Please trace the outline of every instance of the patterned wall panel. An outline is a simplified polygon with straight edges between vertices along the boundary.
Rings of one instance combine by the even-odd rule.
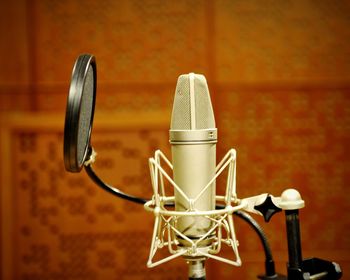
[[[13,176],[13,214],[14,224],[13,249],[15,261],[14,279],[157,279],[163,279],[166,271],[172,271],[166,279],[180,279],[185,272],[185,267],[179,262],[175,266],[154,268],[149,276],[146,262],[154,216],[145,212],[142,206],[132,204],[115,198],[94,186],[84,174],[68,174],[64,169],[62,163],[62,134],[58,132],[32,131],[18,131],[12,134]],[[140,130],[136,131],[102,132],[94,135],[94,146],[99,154],[95,167],[104,179],[130,193],[150,198],[151,192],[147,161],[156,146],[167,151],[167,133],[162,131]]]
[[[0,60],[2,66],[7,66],[0,70],[0,93],[2,93],[2,85],[13,86],[20,86],[27,85],[30,81],[28,50],[28,43],[27,14],[28,10],[25,4],[25,0],[17,0],[12,2],[6,1],[1,1],[0,6],[0,11],[7,11],[0,19],[0,34],[2,34],[0,41]]]
[[[0,68],[1,150],[1,210],[2,264],[10,264],[11,274],[6,279],[144,279],[185,279],[186,267],[181,259],[155,269],[146,269],[145,265],[153,222],[152,215],[145,213],[142,207],[115,199],[92,184],[84,174],[68,174],[63,170],[62,153],[62,131],[66,100],[73,63],[79,53],[90,52],[96,55],[98,68],[98,91],[93,143],[99,154],[95,167],[104,179],[116,185],[127,186],[127,190],[137,195],[149,196],[151,187],[148,176],[147,158],[159,147],[169,155],[167,132],[177,75],[193,71],[205,74],[210,88],[219,132],[218,159],[232,146],[238,150],[238,195],[242,197],[268,191],[278,196],[288,186],[299,188],[306,202],[306,208],[301,211],[304,256],[315,256],[340,262],[345,271],[344,279],[349,278],[350,260],[350,223],[348,215],[350,203],[347,188],[350,178],[350,99],[349,3],[345,1],[269,1],[263,5],[255,1],[162,1],[40,1],[16,0],[0,5],[5,12],[1,19],[6,41],[0,48],[4,67]],[[263,257],[259,240],[244,222],[236,220],[243,266],[236,268],[213,261],[207,263],[208,279],[254,279],[257,274],[263,272]],[[287,256],[283,215],[276,215],[268,225],[258,218],[269,236],[279,271],[284,273]],[[127,214],[138,222],[133,225]],[[130,249],[133,242],[139,249]]]
[[[246,82],[255,83],[259,81],[309,81],[327,79],[348,79],[350,75],[350,51],[348,45],[350,37],[350,31],[348,27],[350,23],[350,6],[348,1],[287,1],[269,1],[263,4],[258,1],[235,1],[223,0],[217,2],[215,15],[216,23],[215,43],[216,69],[218,81],[227,83],[238,82]]]
[[[218,113],[220,128],[220,135],[223,139],[223,146],[225,150],[232,146],[237,147],[238,157],[238,170],[237,187],[239,196],[246,197],[254,193],[269,192],[278,195],[287,187],[298,188],[306,202],[306,207],[302,212],[302,231],[303,249],[308,252],[319,251],[344,261],[349,257],[350,245],[349,233],[350,223],[349,215],[340,213],[347,213],[350,209],[349,199],[347,195],[350,178],[350,152],[349,148],[350,138],[350,96],[348,90],[330,91],[319,90],[309,91],[252,91],[254,92],[224,89],[220,93],[221,109]],[[281,235],[277,234],[283,227],[280,220],[276,221],[281,227],[275,227],[273,218],[266,228],[270,234],[272,246],[277,250],[282,250]],[[341,222],[333,222],[338,220],[341,215]],[[348,260],[343,264],[349,266]]]
[[[100,81],[108,83],[125,82],[170,82],[182,72],[195,71],[203,72],[208,70],[207,53],[208,39],[206,35],[206,24],[205,1],[177,1],[176,6],[170,1],[106,1],[102,3],[94,1],[35,1],[34,7],[35,17],[33,25],[36,31],[35,43],[38,47],[35,51],[38,59],[36,63],[37,82],[46,83],[66,82],[71,63],[80,52],[87,52],[95,54],[98,58],[101,69],[100,73]]]
[[[5,269],[11,273],[11,279],[114,279],[181,279],[186,278],[186,266],[183,260],[179,259],[153,269],[146,269],[146,263],[153,225],[153,215],[144,211],[143,207],[113,197],[93,184],[84,173],[78,174],[70,174],[64,171],[62,155],[62,134],[59,115],[48,121],[51,125],[41,126],[39,122],[41,116],[29,119],[25,116],[11,116],[11,125],[6,129],[9,150],[3,154],[10,166],[8,170],[12,175],[8,180],[6,192],[10,192],[11,201],[8,208],[3,208],[5,220],[10,214],[13,225],[9,228],[3,223],[3,234],[11,244],[2,250],[3,256],[8,257],[10,251],[12,256],[7,262],[11,266]],[[144,197],[151,197],[151,188],[147,160],[158,148],[170,157],[167,128],[161,123],[159,129],[127,128],[112,129],[98,121],[93,134],[93,145],[98,154],[94,168],[103,179],[129,193]],[[222,274],[222,278],[238,275],[247,279],[251,276],[263,272],[263,256],[258,238],[244,222],[236,220],[237,233],[240,241],[242,258],[245,265],[241,268],[236,268],[213,261],[207,261],[208,276],[212,278]],[[278,222],[270,227],[280,230],[282,223]],[[285,249],[284,239],[277,238],[281,247]],[[224,254],[229,256],[230,252],[224,250]],[[277,259],[277,263],[283,264],[282,260]]]

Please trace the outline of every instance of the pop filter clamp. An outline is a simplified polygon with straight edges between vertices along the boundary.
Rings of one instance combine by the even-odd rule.
[[[136,203],[141,204],[150,203],[150,200],[138,197],[124,193],[119,189],[104,182],[94,171],[92,165],[96,158],[96,154],[91,144],[91,136],[96,98],[97,80],[97,73],[96,62],[94,56],[89,54],[83,54],[78,57],[74,65],[71,78],[71,82],[67,102],[64,132],[64,161],[65,169],[69,172],[80,172],[83,167],[94,183],[106,191],[117,197]],[[302,260],[301,255],[301,250],[298,209],[302,208],[299,203],[295,206],[293,194],[290,202],[289,200],[290,190],[287,190],[287,201],[283,201],[283,193],[281,198],[274,198],[270,195],[266,195],[265,200],[261,203],[261,196],[244,199],[241,201],[246,200],[247,206],[244,210],[255,213],[260,212],[264,217],[266,221],[269,221],[272,215],[285,209],[286,218],[289,261],[287,268],[288,272],[288,277],[276,274],[273,260],[271,250],[264,232],[257,222],[247,213],[243,211],[236,211],[232,214],[242,219],[250,225],[258,235],[263,245],[265,256],[265,275],[257,277],[261,279],[274,279],[279,280],[286,279],[295,280],[318,279],[340,279],[342,275],[341,269],[338,264],[316,258]],[[216,209],[223,209],[224,205],[216,205]],[[169,203],[165,206],[174,206],[173,203]]]

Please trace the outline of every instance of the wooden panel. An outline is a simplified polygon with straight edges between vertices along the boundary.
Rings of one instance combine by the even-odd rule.
[[[222,142],[221,149],[225,150],[232,146],[237,147],[238,157],[238,195],[245,197],[253,193],[268,192],[278,195],[287,187],[293,187],[299,190],[306,202],[306,208],[302,211],[304,217],[302,228],[304,250],[342,250],[350,245],[349,235],[344,233],[349,231],[350,221],[350,216],[344,215],[341,223],[334,223],[341,213],[346,213],[350,210],[349,199],[347,195],[350,178],[350,151],[349,147],[350,137],[350,96],[348,91],[324,91],[272,92],[268,91],[254,92],[234,91],[226,90],[220,93],[222,105],[218,117]],[[281,241],[273,237],[271,241],[274,248],[281,248]]]
[[[3,13],[3,15],[0,19],[0,60],[1,64],[0,75],[0,89],[2,84],[9,85],[28,85],[30,79],[28,49],[28,30],[27,26],[28,22],[26,0],[18,0],[16,1],[1,1],[0,5],[0,9]]]
[[[28,8],[25,0],[17,0],[15,1],[0,1],[0,8],[2,15],[0,18],[0,77],[0,111],[27,110],[31,108],[30,86],[31,80],[30,57],[29,53],[30,49],[29,45],[30,31],[28,27]]]
[[[37,76],[40,83],[54,83],[66,81],[69,77],[72,63],[78,54],[87,52],[95,54],[98,59],[100,81],[109,83],[124,82],[172,82],[181,72],[195,71],[204,72],[208,70],[207,55],[206,18],[204,1],[177,1],[176,6],[170,1],[106,1],[102,4],[94,1],[75,2],[67,1],[36,1],[35,8],[35,16],[36,40],[38,47],[36,51],[38,59],[36,65]]]
[[[350,30],[349,1],[280,1],[261,4],[256,1],[177,1],[175,6],[171,1],[105,1],[99,4],[92,1],[31,1],[17,0],[2,4],[0,56],[3,65],[0,69],[1,149],[1,238],[3,279],[90,279],[110,279],[126,277],[134,279],[182,279],[187,271],[182,259],[151,270],[144,268],[152,227],[152,218],[143,209],[110,197],[91,183],[84,174],[75,175],[64,173],[62,158],[62,134],[67,94],[73,63],[79,53],[90,52],[96,55],[98,70],[98,91],[93,141],[99,153],[96,169],[112,184],[130,185],[130,192],[141,195],[150,195],[147,158],[157,147],[169,151],[167,133],[177,76],[189,72],[205,73],[211,91],[219,134],[218,158],[232,146],[238,150],[238,195],[242,197],[268,191],[278,196],[288,186],[298,187],[307,203],[301,214],[304,257],[316,256],[337,261],[344,267],[344,279],[349,278],[350,250],[349,192],[347,186],[350,179],[350,110]],[[246,224],[236,221],[243,265],[240,269],[208,260],[208,279],[252,279],[263,270],[263,257],[259,241]],[[265,228],[271,243],[279,271],[284,273],[287,257],[283,215],[278,215],[267,225],[258,218]],[[126,217],[128,212],[139,221],[132,236],[132,221]],[[132,242],[139,243],[138,251],[127,252]],[[136,269],[125,263],[129,256]],[[104,254],[114,263],[107,262]]]
[[[348,80],[350,76],[350,50],[348,42],[350,38],[349,19],[350,6],[348,1],[287,1],[268,2],[263,5],[258,1],[236,1],[222,0],[217,2],[215,17],[216,21],[215,48],[217,80],[221,82],[229,83],[246,82],[253,83],[271,81],[276,82],[291,81],[305,81],[309,82],[327,79],[332,80],[344,79]]]
[[[92,184],[85,174],[68,174],[63,167],[61,118],[54,117],[47,120],[48,127],[39,123],[42,116],[29,117],[18,115],[10,116],[6,131],[3,127],[4,139],[9,139],[6,143],[7,153],[2,150],[2,154],[6,156],[7,172],[2,174],[2,183],[6,182],[6,188],[2,189],[3,197],[7,199],[2,202],[2,221],[3,244],[8,244],[2,248],[4,279],[107,279],[120,275],[117,279],[142,277],[148,272],[145,265],[150,242],[153,219],[152,215],[143,210],[142,205],[138,206],[115,198]],[[107,125],[98,126],[94,135],[94,146],[99,153],[95,168],[107,181],[116,186],[121,186],[128,192],[139,196],[150,197],[151,193],[147,164],[148,157],[152,155],[157,146],[168,152],[167,131],[154,126],[148,115],[143,119],[144,124],[138,120],[136,128],[129,119],[129,125],[119,127]],[[184,272],[185,267],[181,262],[169,269],[172,273],[169,279],[178,279]],[[154,270],[151,279],[162,279],[168,267],[160,267]],[[164,124],[158,119],[160,128]],[[156,127],[154,131],[145,127]]]

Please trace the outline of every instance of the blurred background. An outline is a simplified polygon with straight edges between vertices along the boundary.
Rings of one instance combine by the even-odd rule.
[[[151,190],[147,159],[159,148],[169,157],[168,131],[177,76],[190,72],[203,73],[207,78],[219,131],[218,160],[231,146],[238,152],[237,183],[238,196],[242,198],[266,192],[279,196],[288,186],[298,189],[307,205],[301,212],[301,226],[303,257],[318,257],[340,262],[344,271],[344,279],[350,278],[350,218],[349,214],[350,146],[350,1],[231,1],[227,0],[159,1],[119,1],[17,0],[1,1],[0,34],[1,182],[1,279],[187,279],[187,266],[181,258],[152,269],[146,268],[153,224],[153,215],[144,211],[143,207],[114,198],[90,182],[85,173],[67,174],[63,164],[63,131],[66,101],[73,64],[80,53],[90,53],[96,56],[98,73],[98,88],[92,143],[98,154],[95,170],[108,182],[132,194],[150,198]],[[208,279],[253,279],[264,270],[264,257],[260,242],[248,225],[236,219],[236,229],[243,266],[238,268],[212,260],[206,261]],[[277,214],[267,225],[261,217],[255,217],[267,232],[279,272],[286,273],[287,247],[283,214]]]

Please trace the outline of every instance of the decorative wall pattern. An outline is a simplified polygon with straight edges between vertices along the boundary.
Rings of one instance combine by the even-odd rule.
[[[278,195],[286,188],[292,186],[299,189],[306,203],[306,208],[301,211],[303,257],[315,256],[340,262],[344,271],[344,279],[349,278],[350,260],[350,209],[348,185],[350,181],[350,16],[349,1],[268,1],[263,5],[258,1],[160,1],[153,0],[141,1],[37,1],[17,0],[0,4],[0,9],[5,11],[1,19],[0,59],[5,67],[0,68],[1,163],[1,272],[4,279],[186,279],[187,268],[183,260],[179,259],[153,269],[146,269],[146,264],[154,217],[139,206],[114,198],[93,184],[85,174],[68,174],[64,169],[62,155],[63,119],[72,66],[78,54],[87,52],[96,55],[98,74],[98,89],[94,129],[92,140],[98,156],[95,168],[106,181],[136,195],[150,198],[151,190],[147,160],[158,147],[169,156],[168,132],[172,102],[178,75],[190,72],[202,73],[207,77],[219,132],[218,159],[232,146],[238,151],[237,188],[240,197],[266,192]],[[208,279],[255,279],[263,270],[264,260],[259,240],[245,222],[235,219],[243,265],[240,269],[213,261],[206,262]],[[274,216],[269,225],[257,218],[267,232],[279,272],[284,272],[287,255],[283,214]]]
[[[350,30],[346,27],[350,24],[349,11],[349,3],[345,1],[323,1],[316,3],[309,1],[285,1],[278,3],[269,2],[263,5],[258,1],[249,1],[249,3],[225,0],[216,2],[216,46],[217,80],[226,83],[269,81],[279,82],[284,81],[305,81],[309,83],[321,79],[331,79],[348,78],[350,73],[350,51],[347,43],[350,38]]]
[[[114,83],[119,82],[173,82],[179,71],[195,71],[204,72],[208,71],[208,65],[206,61],[208,37],[206,35],[205,1],[178,1],[175,7],[171,1],[126,1],[118,2],[105,0],[103,4],[92,1],[82,3],[66,1],[36,1],[36,25],[37,43],[46,50],[43,55],[39,49],[35,49],[39,59],[37,70],[38,82],[44,82],[53,83],[67,80],[71,63],[80,52],[92,52],[100,59],[101,74],[100,79],[104,82]],[[60,42],[52,46],[57,37],[60,38]],[[67,47],[67,46],[80,45],[76,48]],[[168,69],[166,72],[158,69]],[[62,61],[66,66],[62,67]],[[132,74],[129,69],[133,69]],[[54,20],[58,18],[62,20]]]
[[[84,174],[68,174],[63,170],[61,152],[62,133],[42,132],[20,132],[13,135],[13,166],[19,167],[13,182],[15,203],[21,206],[14,209],[15,226],[14,227],[15,255],[17,260],[16,279],[126,279],[130,278],[147,279],[162,279],[168,268],[159,266],[149,277],[145,264],[150,243],[150,234],[153,222],[153,216],[145,212],[142,207],[115,198],[93,185]],[[100,133],[95,137],[94,146],[99,153],[96,170],[103,170],[102,174],[114,174],[112,182],[116,187],[122,185],[124,190],[139,196],[150,197],[151,191],[147,167],[147,160],[156,145],[161,148],[167,141],[166,133],[146,130],[138,132]],[[172,266],[168,279],[179,279],[186,271],[179,261],[177,266]],[[117,169],[119,176],[114,176]]]

